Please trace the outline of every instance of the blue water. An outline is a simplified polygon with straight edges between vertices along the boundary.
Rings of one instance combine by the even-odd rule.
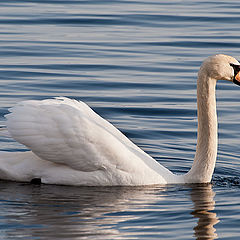
[[[240,59],[240,1],[198,1],[189,0],[183,1],[100,0],[69,0],[12,0],[0,2],[0,126],[4,124],[4,116],[8,108],[20,101],[28,99],[41,99],[58,96],[65,96],[85,101],[97,112],[116,126],[137,144],[163,165],[176,173],[185,173],[191,166],[195,151],[197,119],[196,114],[196,82],[197,72],[201,63],[207,56],[218,53],[224,53]],[[217,87],[217,95],[219,126],[219,146],[217,163],[212,183],[205,185],[179,185],[133,188],[89,188],[39,185],[35,186],[22,183],[0,182],[0,239],[203,239],[240,239],[240,233],[240,113],[240,88],[230,83],[220,82]],[[24,146],[1,136],[0,141],[0,150],[8,151],[25,150]]]

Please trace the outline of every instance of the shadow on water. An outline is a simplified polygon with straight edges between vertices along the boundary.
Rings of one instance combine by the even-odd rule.
[[[42,239],[77,239],[81,238],[104,239],[128,239],[141,237],[150,238],[158,238],[162,239],[167,236],[174,234],[179,234],[179,230],[175,233],[176,223],[179,227],[178,221],[182,222],[181,226],[184,235],[189,228],[189,224],[196,225],[193,229],[190,238],[195,235],[196,239],[213,239],[218,238],[214,227],[219,221],[216,215],[213,211],[215,207],[214,196],[215,194],[210,184],[198,185],[190,185],[162,187],[140,187],[136,188],[128,187],[88,187],[82,187],[78,188],[74,187],[22,184],[16,183],[0,182],[0,203],[1,207],[0,218],[0,225],[4,239],[14,238],[15,239],[27,238]],[[182,239],[187,239],[187,235]]]

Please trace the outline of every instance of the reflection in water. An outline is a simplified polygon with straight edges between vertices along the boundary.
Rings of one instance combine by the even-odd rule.
[[[100,188],[90,187],[76,188],[78,187],[49,186],[45,185],[35,186],[27,184],[11,183],[4,183],[0,182],[0,225],[5,226],[0,236],[4,239],[17,239],[21,238],[28,239],[78,239],[82,238],[93,239],[105,239],[156,238],[165,239],[169,238],[173,239],[179,234],[189,228],[188,224],[192,224],[192,219],[189,214],[188,210],[193,206],[189,199],[189,186],[191,198],[194,204],[193,216],[199,219],[197,225],[194,229],[196,238],[199,239],[213,239],[217,237],[214,226],[218,221],[216,214],[211,211],[214,209],[214,194],[211,185],[206,185],[155,187],[141,187],[137,188],[127,187],[121,187],[117,188],[105,187]],[[179,187],[184,190],[179,192]]]
[[[202,184],[196,186],[192,188],[191,194],[191,198],[194,204],[194,211],[191,213],[194,217],[199,219],[196,227],[194,227],[195,235],[197,239],[215,239],[217,238],[217,234],[215,233],[216,229],[215,230],[214,225],[218,223],[219,219],[217,218],[216,213],[212,212],[213,211],[215,207],[215,203],[214,198],[215,194],[212,189],[212,185],[210,184]]]
[[[1,215],[7,215],[8,226],[15,226],[19,223],[19,227],[15,228],[10,227],[6,233],[5,239],[11,237],[22,236],[27,237],[31,236],[38,239],[77,239],[86,237],[96,239],[117,239],[125,234],[120,232],[121,227],[125,227],[124,222],[131,221],[139,218],[138,210],[146,206],[150,203],[154,203],[161,200],[161,194],[153,194],[153,188],[147,188],[103,187],[78,187],[52,186],[48,185],[34,186],[27,184],[17,187],[15,183],[5,183],[5,188],[0,190],[1,198],[5,198],[8,203],[0,207],[1,211],[7,211]],[[10,204],[15,211],[10,215],[6,212],[10,211],[8,210]],[[11,193],[14,193],[15,202],[11,197]],[[6,199],[9,195],[11,199]]]

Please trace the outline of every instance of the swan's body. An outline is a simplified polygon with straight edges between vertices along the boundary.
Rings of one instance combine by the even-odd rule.
[[[181,183],[201,183],[210,182],[215,166],[217,151],[217,117],[216,112],[215,89],[217,80],[238,81],[238,61],[230,56],[222,55],[216,55],[205,60],[199,71],[197,87],[198,111],[198,138],[195,159],[191,169],[186,175],[175,175],[157,162],[133,143],[111,124],[99,116],[84,103],[66,98],[49,99],[40,101],[27,101],[21,102],[11,109],[7,116],[7,131],[4,135],[8,134],[17,141],[29,147],[32,151],[24,152],[0,152],[0,179],[29,182],[33,179],[40,178],[42,183],[55,184],[96,186],[139,185]],[[1,135],[5,132],[0,130]]]

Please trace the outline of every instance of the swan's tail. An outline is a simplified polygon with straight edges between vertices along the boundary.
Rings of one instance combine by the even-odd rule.
[[[11,136],[6,127],[4,127],[0,126],[0,136],[8,137],[12,137]]]
[[[32,153],[31,151],[25,152],[10,152],[0,151],[0,179],[3,180],[9,180],[16,181],[29,182],[33,177],[34,179],[34,172],[32,168],[31,169],[31,164],[33,161],[33,165],[36,165],[35,161],[36,163],[37,156]]]
[[[3,180],[14,180],[11,175],[9,167],[10,167],[13,162],[13,166],[16,164],[16,160],[17,158],[14,153],[10,152],[0,151],[0,179]],[[2,132],[0,129],[0,136],[2,136]]]

